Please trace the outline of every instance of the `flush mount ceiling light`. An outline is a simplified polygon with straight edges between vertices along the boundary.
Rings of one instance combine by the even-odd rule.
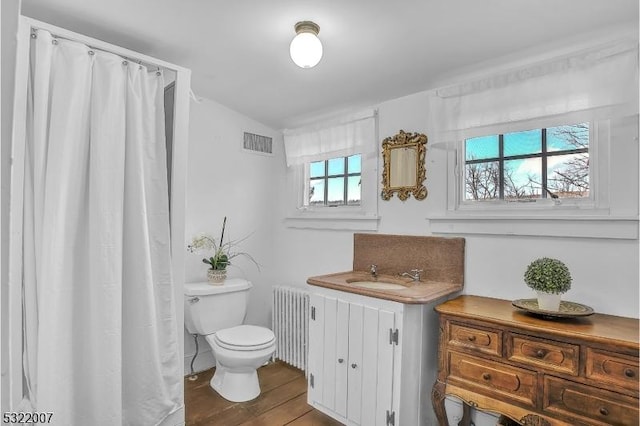
[[[318,25],[310,21],[303,21],[295,24],[294,28],[297,34],[292,41],[290,45],[290,55],[295,64],[302,68],[311,68],[318,64],[323,55],[323,48],[321,43],[317,36],[320,29]]]

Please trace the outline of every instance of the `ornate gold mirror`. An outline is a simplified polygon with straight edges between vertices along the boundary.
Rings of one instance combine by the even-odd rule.
[[[427,139],[427,135],[416,133],[407,133],[401,130],[398,134],[392,137],[385,138],[382,143],[384,166],[382,180],[383,186],[381,197],[385,200],[389,200],[396,192],[399,199],[404,201],[412,194],[418,200],[424,200],[427,195],[427,190],[423,183],[426,175],[425,164],[425,156]]]

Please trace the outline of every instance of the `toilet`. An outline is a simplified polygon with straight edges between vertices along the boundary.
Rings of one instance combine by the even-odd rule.
[[[244,402],[255,398],[261,393],[256,370],[270,358],[275,350],[275,334],[267,328],[253,325],[243,325],[246,313],[249,292],[252,287],[251,281],[235,278],[225,280],[224,285],[212,285],[208,282],[186,283],[184,294],[185,327],[189,333],[204,335],[207,342],[211,347],[216,361],[216,371],[210,382],[211,387],[224,398],[233,402]]]

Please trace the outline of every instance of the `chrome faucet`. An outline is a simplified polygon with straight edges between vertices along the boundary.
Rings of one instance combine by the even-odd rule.
[[[413,281],[420,281],[422,270],[417,269],[413,269],[410,271],[414,274],[407,272],[402,273],[401,276],[406,277],[404,276],[412,278]]]
[[[377,265],[373,264],[371,264],[370,267],[370,272],[373,277],[377,277]]]

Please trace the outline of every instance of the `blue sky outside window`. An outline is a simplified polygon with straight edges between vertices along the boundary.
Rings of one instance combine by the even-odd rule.
[[[493,135],[491,136],[486,136],[478,137],[466,140],[466,160],[497,158],[499,154],[498,135]]]
[[[542,133],[541,129],[536,129],[522,132],[510,133],[504,135],[504,157],[509,156],[525,154],[540,153],[542,150]]]
[[[309,164],[309,204],[321,206],[359,205],[361,200],[361,154],[356,154],[351,156],[334,158],[324,161],[313,162]]]
[[[317,177],[321,177],[325,175],[325,163],[324,161],[320,161],[318,162],[314,162],[310,163],[310,177],[313,178]]]
[[[580,198],[589,196],[589,123],[580,123],[573,125],[568,125],[510,133],[502,135],[492,135],[473,138],[465,140],[465,200],[502,200],[523,199],[533,200],[539,198]]]

